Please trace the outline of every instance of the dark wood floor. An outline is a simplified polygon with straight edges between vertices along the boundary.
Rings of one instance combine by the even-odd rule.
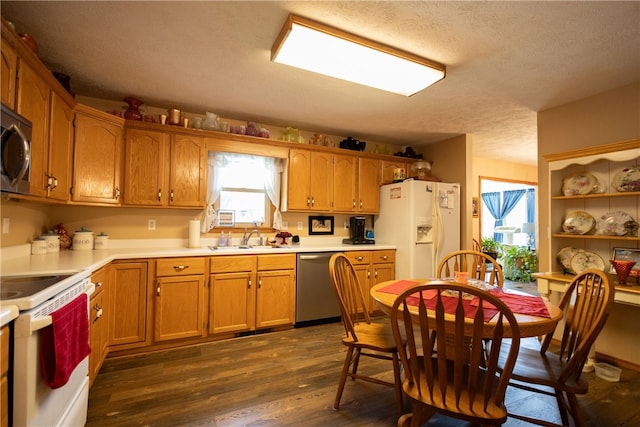
[[[339,412],[331,409],[345,352],[339,340],[343,331],[341,322],[323,325],[257,335],[150,354],[107,359],[90,393],[87,427],[110,426],[387,426],[395,426],[397,418],[393,392],[389,387],[348,380]],[[624,369],[620,383],[609,383],[590,373],[584,375],[590,380],[590,394],[579,398],[589,427],[640,426],[640,373]],[[507,397],[507,406],[512,411],[550,419],[558,419],[555,402],[550,398],[510,388]],[[393,378],[389,362],[366,359],[361,362],[360,370],[387,379]],[[440,418],[429,421],[428,426],[462,426],[466,423]],[[527,424],[510,418],[505,426],[522,426]]]

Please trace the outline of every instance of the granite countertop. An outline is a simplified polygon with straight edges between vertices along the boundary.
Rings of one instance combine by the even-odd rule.
[[[200,248],[188,248],[186,240],[180,239],[110,240],[109,249],[99,250],[63,251],[41,255],[30,255],[30,245],[24,245],[2,248],[1,275],[6,276],[64,274],[73,274],[85,270],[93,271],[115,260],[124,259],[175,257],[266,254],[313,252],[330,252],[395,249],[394,245],[377,244],[357,245],[342,244],[341,239],[334,238],[311,239],[303,244],[284,247],[274,247],[264,246],[245,249],[229,248],[210,249],[209,246],[215,247],[216,238],[209,241],[202,239]]]

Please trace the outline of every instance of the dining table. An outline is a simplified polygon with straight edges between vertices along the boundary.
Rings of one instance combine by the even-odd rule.
[[[556,305],[540,297],[513,290],[509,290],[484,284],[485,289],[499,298],[512,310],[519,326],[521,338],[528,337],[538,337],[554,331],[557,324],[563,317],[563,311]],[[413,286],[434,281],[440,281],[444,279],[396,279],[378,283],[371,288],[370,293],[378,308],[386,314],[391,314],[392,307],[398,295]],[[497,319],[497,315],[486,320],[486,338],[490,338],[490,334]],[[417,307],[408,306],[412,315],[417,321],[418,315]],[[508,327],[504,330],[503,337],[510,337],[510,331]],[[453,320],[453,314],[446,314],[445,320],[449,317]],[[426,310],[430,318],[432,311]],[[473,301],[469,301],[469,306],[473,305]]]

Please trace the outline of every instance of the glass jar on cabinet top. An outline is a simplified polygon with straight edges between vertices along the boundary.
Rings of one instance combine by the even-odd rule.
[[[207,130],[218,130],[219,128],[219,118],[217,114],[210,112],[205,112],[206,116],[202,123],[202,129]]]

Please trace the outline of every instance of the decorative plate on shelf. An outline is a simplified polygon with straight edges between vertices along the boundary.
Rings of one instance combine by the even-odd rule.
[[[602,215],[596,224],[596,233],[603,235],[621,236],[626,235],[629,231],[629,225],[635,220],[628,214],[621,211],[613,211]]]
[[[579,274],[583,271],[589,269],[595,269],[599,270],[604,271],[605,267],[604,261],[598,254],[591,252],[585,251],[581,251],[574,256],[571,260],[571,267],[573,271],[577,274]]]
[[[562,225],[563,230],[568,233],[573,234],[585,234],[591,231],[595,225],[596,222],[593,216],[586,212],[582,211],[575,211],[568,214],[565,219]]]
[[[562,191],[565,196],[578,195],[585,195],[597,191],[600,187],[598,180],[595,176],[588,172],[579,172],[568,176],[563,180]]]
[[[612,187],[621,192],[640,191],[640,166],[636,166],[634,167],[626,168],[619,172],[615,175],[612,181]]]
[[[571,260],[577,253],[584,251],[578,248],[572,247],[565,247],[559,250],[556,257],[563,267],[566,272],[575,274],[575,271],[571,267]]]

